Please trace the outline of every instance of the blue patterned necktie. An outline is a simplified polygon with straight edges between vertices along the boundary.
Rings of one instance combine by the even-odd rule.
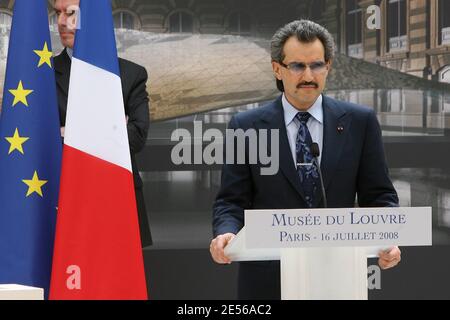
[[[296,116],[297,121],[299,124],[299,128],[296,141],[296,149],[297,169],[304,192],[306,202],[309,208],[312,208],[315,201],[316,193],[320,184],[319,175],[316,166],[311,163],[313,163],[313,157],[311,151],[312,139],[306,123],[312,115],[306,112],[299,112]],[[300,164],[310,164],[312,165],[298,165]]]

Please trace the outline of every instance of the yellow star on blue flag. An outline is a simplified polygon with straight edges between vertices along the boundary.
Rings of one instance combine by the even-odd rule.
[[[17,87],[17,89],[10,89],[9,92],[14,96],[14,100],[12,105],[13,107],[19,103],[20,102],[24,104],[24,105],[28,107],[28,105],[27,96],[31,94],[33,91],[34,90],[30,90],[24,89],[22,81],[19,81],[19,83]]]
[[[10,143],[10,146],[8,154],[10,154],[14,151],[16,150],[20,152],[22,154],[24,154],[23,145],[25,142],[29,140],[29,138],[27,137],[21,137],[17,128],[16,129],[13,136],[12,137],[8,137],[4,138]]]
[[[40,180],[37,172],[35,170],[33,176],[31,180],[25,180],[27,179],[21,180],[28,186],[28,190],[26,196],[27,197],[33,194],[34,193],[36,193],[42,197],[43,197],[42,187],[49,181],[44,180]]]
[[[47,42],[45,42],[42,50],[34,50],[34,52],[38,55],[40,59],[38,65],[38,67],[40,67],[44,64],[46,64],[51,68],[52,68],[51,59],[53,53],[52,52],[48,50]]]

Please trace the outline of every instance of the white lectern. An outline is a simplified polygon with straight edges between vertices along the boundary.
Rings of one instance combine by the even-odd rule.
[[[378,248],[354,248],[350,247],[330,248],[298,248],[276,249],[248,249],[245,243],[245,226],[230,245],[226,247],[225,252],[233,261],[257,261],[280,260],[281,274],[281,300],[317,300],[321,299],[330,300],[338,299],[353,300],[367,300],[368,296],[367,287],[367,257],[374,257]]]
[[[330,300],[342,299],[349,300],[368,300],[367,279],[367,263],[366,250],[363,248],[342,247],[338,248],[315,248],[281,249],[281,274],[282,300],[317,300],[321,299]]]
[[[388,249],[395,245],[409,246],[416,245],[431,245],[431,208],[352,208],[350,209],[270,210],[249,210],[245,212],[246,225],[225,249],[225,254],[233,261],[251,261],[280,260],[281,272],[281,296],[283,300],[368,300],[367,269],[367,257],[376,257],[379,251]],[[287,225],[286,221],[301,221],[305,215],[321,217],[315,220],[316,225],[295,224]],[[331,223],[336,216],[342,217],[340,225]],[[372,223],[356,224],[363,218]],[[308,241],[292,241],[292,239],[308,239]],[[283,237],[290,240],[283,243]]]

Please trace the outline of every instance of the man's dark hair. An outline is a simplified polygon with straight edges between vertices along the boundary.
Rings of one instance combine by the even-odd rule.
[[[271,43],[271,58],[273,62],[281,63],[285,59],[284,46],[288,39],[289,39],[295,35],[300,42],[310,43],[318,39],[320,40],[324,47],[325,51],[325,62],[328,62],[334,59],[335,53],[335,43],[333,38],[329,31],[320,25],[312,21],[306,20],[296,20],[284,26],[278,30],[276,32],[272,38]],[[281,80],[276,79],[277,88],[282,92],[284,92],[284,86]]]

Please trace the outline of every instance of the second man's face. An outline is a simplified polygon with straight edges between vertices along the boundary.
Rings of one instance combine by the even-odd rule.
[[[74,44],[75,35],[76,27],[76,17],[78,12],[79,6],[79,0],[55,0],[54,8],[58,18],[57,22],[58,24],[58,29],[61,41],[64,47],[73,48]]]
[[[332,63],[325,62],[325,49],[322,43],[319,39],[309,43],[301,42],[295,37],[292,37],[286,41],[283,50],[285,57],[281,64],[276,62],[272,63],[273,68],[276,78],[283,82],[286,98],[297,109],[305,111],[311,107],[325,88],[326,80]]]

